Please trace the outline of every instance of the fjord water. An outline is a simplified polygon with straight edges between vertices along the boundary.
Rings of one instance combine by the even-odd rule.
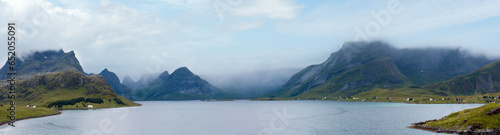
[[[437,119],[457,111],[481,106],[481,104],[414,104],[394,103],[360,102],[316,101],[219,101],[215,102],[193,101],[144,101],[139,103],[143,106],[92,110],[66,110],[60,115],[48,117],[24,120],[16,122],[16,127],[0,126],[0,134],[17,135],[58,135],[77,135],[82,134],[104,135],[108,134],[125,135],[196,135],[200,134],[217,135],[244,135],[273,134],[300,135],[363,134],[434,134],[436,133],[420,130],[407,128],[411,123],[433,119]]]

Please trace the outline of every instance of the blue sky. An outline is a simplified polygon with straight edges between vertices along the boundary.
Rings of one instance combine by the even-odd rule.
[[[432,1],[384,0],[369,1],[353,0],[225,0],[130,0],[126,1],[116,0],[35,0],[34,2],[26,0],[1,0],[1,22],[15,20],[20,26],[22,42],[17,51],[24,54],[37,50],[55,49],[74,50],[85,71],[91,73],[97,73],[106,68],[118,74],[120,78],[128,74],[136,80],[143,73],[160,73],[166,70],[170,72],[181,66],[186,66],[196,73],[206,75],[218,75],[260,70],[290,68],[302,68],[325,61],[331,53],[336,51],[341,47],[343,42],[354,40],[358,29],[369,35],[369,40],[383,40],[399,48],[452,47],[459,47],[476,54],[483,54],[493,57],[499,57],[500,9],[500,1],[488,0],[477,1],[447,0]],[[6,36],[5,29],[1,29],[0,36]],[[0,58],[3,62],[7,58]]]

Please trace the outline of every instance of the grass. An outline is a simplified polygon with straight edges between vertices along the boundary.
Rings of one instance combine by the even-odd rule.
[[[487,112],[495,108],[500,107],[500,104],[496,104],[490,103],[477,108],[469,109],[453,113],[440,119],[436,121],[427,122],[424,126],[431,127],[447,129],[461,130],[465,130],[469,125],[479,124],[482,126],[478,129],[500,129],[500,114],[492,115],[486,115],[486,111]]]
[[[16,119],[20,119],[30,117],[44,116],[45,115],[54,114],[58,113],[58,110],[56,109],[51,109],[43,107],[32,108],[28,108],[24,106],[18,105],[14,107],[16,108],[15,109],[16,115],[15,113]],[[9,115],[10,111],[6,110],[11,106],[0,106],[0,123],[6,122],[10,120],[7,116]]]

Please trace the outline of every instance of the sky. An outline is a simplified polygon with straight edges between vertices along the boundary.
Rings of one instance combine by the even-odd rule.
[[[453,47],[458,47],[476,54],[482,54],[492,57],[500,57],[500,0],[425,0],[421,1],[405,0],[372,0],[368,1],[356,0],[1,0],[0,9],[0,27],[0,37],[7,37],[7,23],[13,21],[18,27],[19,38],[16,50],[18,56],[22,57],[34,51],[61,49],[67,52],[73,50],[85,72],[98,74],[105,68],[117,74],[121,80],[127,74],[137,81],[142,74],[149,73],[172,72],[176,69],[183,66],[187,67],[196,74],[218,76],[260,70],[275,70],[291,68],[302,68],[325,61],[331,53],[339,50],[344,42],[364,40],[382,40],[398,48]],[[7,56],[7,47],[4,51],[0,51],[0,56]],[[7,43],[6,38],[0,38],[0,43]],[[7,57],[0,57],[0,61],[6,61]]]

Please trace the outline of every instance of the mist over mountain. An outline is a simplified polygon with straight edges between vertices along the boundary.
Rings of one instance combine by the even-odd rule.
[[[215,86],[226,92],[231,93],[235,95],[239,98],[255,98],[264,94],[278,90],[281,86],[285,84],[286,82],[292,75],[300,70],[299,68],[284,68],[286,69],[263,70],[254,71],[228,75],[200,75],[205,78]]]
[[[134,81],[130,76],[125,76],[123,80],[123,84],[132,89],[133,90],[140,89],[138,88],[143,88],[150,83],[156,79],[159,75],[160,74],[143,74],[139,80],[138,81]]]
[[[452,78],[470,73],[479,68],[494,61],[483,56],[474,56],[460,49],[433,48],[421,49],[397,49],[386,43],[377,41],[371,42],[346,42],[339,51],[332,53],[326,61],[317,65],[312,65],[304,69],[292,76],[288,82],[277,91],[267,95],[273,97],[291,97],[303,95],[344,96],[348,96],[373,89],[378,88],[397,88],[412,84],[424,85],[430,83],[448,80]]]
[[[75,53],[72,51],[66,53],[61,49],[57,51],[56,50],[38,51],[26,56],[25,58],[21,59],[17,56],[15,62],[15,69],[17,73],[18,78],[26,78],[38,74],[53,72],[58,72],[67,70],[72,69],[76,70],[82,73],[84,73],[83,69],[80,64],[78,60],[75,56]],[[7,74],[10,65],[6,62],[4,66],[0,70],[1,75],[0,76],[0,80],[6,79],[8,77]]]

